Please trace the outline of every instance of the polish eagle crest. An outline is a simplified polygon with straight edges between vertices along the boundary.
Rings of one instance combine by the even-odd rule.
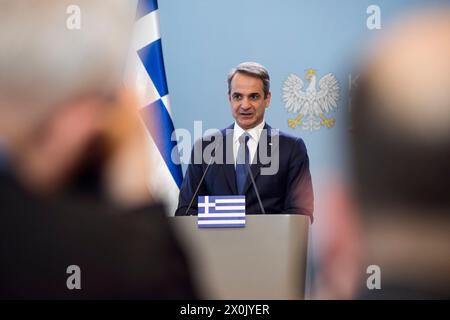
[[[308,82],[306,88],[303,80],[295,74],[290,74],[285,81],[283,87],[282,97],[285,107],[288,112],[297,114],[297,118],[288,119],[288,125],[293,129],[300,125],[303,130],[313,131],[318,130],[322,127],[332,128],[335,123],[335,119],[325,115],[336,110],[340,91],[339,82],[332,73],[328,73],[319,80],[319,90],[316,89],[316,69],[307,69],[304,79]]]

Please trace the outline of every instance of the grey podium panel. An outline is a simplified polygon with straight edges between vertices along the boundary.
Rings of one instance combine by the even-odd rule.
[[[179,240],[189,257],[195,278],[204,299],[303,299],[305,290],[306,265],[308,242],[309,217],[299,215],[246,215],[246,228],[197,228],[197,216],[168,217],[178,233]]]

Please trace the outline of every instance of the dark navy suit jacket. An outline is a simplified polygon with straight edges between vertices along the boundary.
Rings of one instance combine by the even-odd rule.
[[[266,214],[303,214],[312,217],[313,213],[313,194],[311,177],[309,169],[309,160],[305,144],[301,138],[294,137],[277,130],[273,130],[270,126],[266,124],[263,132],[267,132],[266,139],[261,136],[253,162],[250,166]],[[210,144],[217,140],[213,137],[200,139],[193,148],[190,162],[181,187],[178,206],[175,215],[197,215],[197,200],[199,195],[238,195],[236,183],[236,177],[233,153],[233,124],[231,126],[221,131],[218,136],[224,141],[215,145],[220,152],[212,153],[209,159],[205,156],[200,163],[194,163],[194,150],[203,151],[207,148],[211,149]],[[246,214],[258,214],[262,213],[250,176],[248,176],[245,188],[246,204]],[[278,152],[278,171],[274,174],[267,174],[263,171],[276,168],[276,156]],[[190,209],[186,212],[198,185],[200,184],[199,190]],[[263,144],[266,148],[263,154],[268,154],[271,161],[267,161],[267,157],[259,157]],[[199,181],[206,170],[208,170],[202,183]],[[222,159],[221,163],[216,163],[217,159]],[[227,150],[231,150],[227,156]],[[212,162],[207,169],[210,160]]]

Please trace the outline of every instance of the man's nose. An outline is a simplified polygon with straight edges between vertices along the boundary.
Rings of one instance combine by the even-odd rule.
[[[250,99],[247,97],[243,97],[241,105],[241,108],[246,109],[250,108],[251,106]]]

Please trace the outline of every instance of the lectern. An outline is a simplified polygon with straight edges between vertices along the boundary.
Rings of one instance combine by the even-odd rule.
[[[194,278],[204,299],[303,299],[305,291],[306,267],[308,243],[309,217],[300,215],[277,215],[246,215],[246,228],[213,228],[209,229],[197,228],[197,216],[187,216],[169,217],[170,221],[177,232],[179,239],[189,258]]]

